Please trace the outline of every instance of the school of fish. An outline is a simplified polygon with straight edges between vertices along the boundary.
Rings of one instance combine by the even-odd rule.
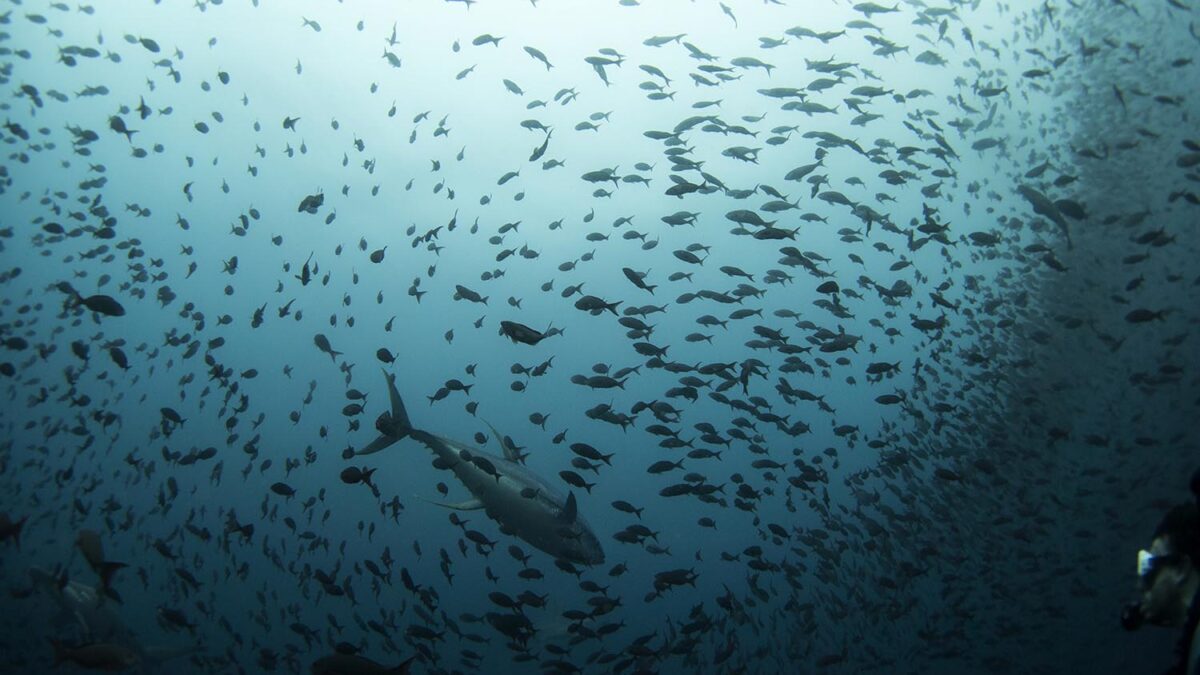
[[[4,0],[0,4],[0,426],[0,671],[193,673],[1124,673],[1153,671],[1155,654],[1116,623],[1137,543],[1200,456],[1200,250],[1199,5],[1187,0],[650,1],[426,0],[398,3],[131,0],[122,4]]]

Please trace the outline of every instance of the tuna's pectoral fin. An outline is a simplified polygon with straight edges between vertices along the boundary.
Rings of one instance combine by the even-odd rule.
[[[476,498],[472,498],[458,503],[448,503],[417,497],[432,504],[455,510],[468,511],[483,509],[484,505],[482,501]]]
[[[395,443],[397,439],[393,437],[382,434],[365,447],[355,452],[356,456],[372,454],[384,449]]]

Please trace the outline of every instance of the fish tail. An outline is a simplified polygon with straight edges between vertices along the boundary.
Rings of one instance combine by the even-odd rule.
[[[395,385],[395,376],[384,371],[385,376],[387,380],[391,407],[391,416],[394,427],[395,435],[402,438],[413,431],[412,425],[403,402]]]
[[[81,304],[83,299],[80,293],[68,282],[59,282],[56,286],[59,291],[64,293],[68,296],[67,301],[69,304],[68,309],[73,309]]]

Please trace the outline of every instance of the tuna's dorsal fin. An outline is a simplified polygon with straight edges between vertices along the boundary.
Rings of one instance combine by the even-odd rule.
[[[577,517],[577,503],[573,492],[569,492],[567,499],[562,511],[561,516],[564,521],[568,523],[573,523]]]
[[[417,497],[432,504],[455,510],[468,511],[483,509],[484,505],[482,501],[477,498],[473,498],[457,503],[448,503],[424,498],[419,496]]]
[[[519,462],[519,458],[515,449],[511,448],[509,445],[490,422],[484,420],[485,423],[489,428],[499,444],[503,452],[504,457],[511,462]]]

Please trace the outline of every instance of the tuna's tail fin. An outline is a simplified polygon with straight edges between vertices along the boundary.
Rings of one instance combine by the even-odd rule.
[[[388,386],[391,409],[391,417],[395,430],[402,433],[397,435],[401,438],[406,435],[413,429],[408,415],[406,409],[395,385],[395,376],[384,371]]]
[[[387,382],[391,407],[390,414],[382,416],[376,421],[376,426],[381,435],[365,447],[355,452],[354,455],[363,455],[372,454],[384,449],[409,435],[413,430],[407,411],[395,385],[395,376],[383,370]]]

